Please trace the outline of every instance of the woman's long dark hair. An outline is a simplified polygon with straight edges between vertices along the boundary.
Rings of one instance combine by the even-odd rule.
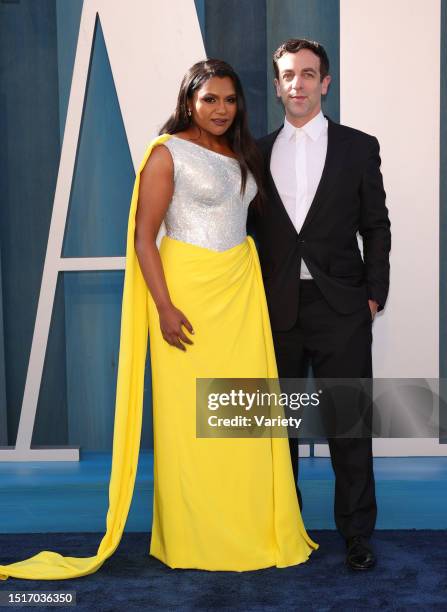
[[[230,65],[223,61],[215,59],[208,59],[196,63],[189,69],[183,78],[178,96],[176,110],[160,130],[160,134],[166,133],[173,134],[186,130],[193,125],[192,119],[188,114],[188,101],[192,100],[195,91],[201,88],[204,83],[213,77],[223,78],[228,76],[232,81],[236,90],[237,109],[234,121],[225,134],[228,139],[229,146],[236,155],[241,171],[241,193],[245,193],[248,171],[252,173],[256,182],[258,190],[257,201],[261,200],[264,194],[262,172],[262,159],[253,138],[249,132],[245,98],[239,77]]]

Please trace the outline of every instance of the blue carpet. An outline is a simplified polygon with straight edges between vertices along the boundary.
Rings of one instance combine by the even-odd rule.
[[[379,560],[377,566],[369,572],[353,572],[344,565],[344,543],[335,531],[314,531],[310,534],[320,545],[320,549],[314,553],[306,564],[284,569],[273,568],[245,573],[199,571],[195,570],[171,570],[148,555],[149,539],[147,533],[126,533],[115,554],[97,573],[79,579],[60,582],[46,581],[27,581],[11,579],[0,583],[0,589],[4,591],[76,591],[77,611],[107,611],[180,610],[274,611],[303,610],[329,611],[380,610],[384,611],[429,610],[440,612],[447,610],[447,575],[446,532],[425,530],[421,531],[377,531],[372,541]],[[0,535],[1,562],[7,562],[31,555],[45,548],[76,556],[91,555],[99,542],[101,534],[67,534]]]

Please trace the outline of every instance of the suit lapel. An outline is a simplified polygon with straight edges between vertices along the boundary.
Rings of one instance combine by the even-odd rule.
[[[303,232],[312,220],[319,207],[334,186],[338,175],[343,166],[345,157],[348,147],[349,141],[345,138],[345,134],[338,124],[335,123],[328,118],[328,143],[326,157],[321,178],[319,183],[313,200],[306,216],[299,234]]]
[[[339,125],[328,118],[328,144],[326,157],[321,178],[318,187],[299,234],[303,232],[312,220],[320,205],[333,187],[336,180],[337,176],[342,168],[350,140],[346,138],[344,130]],[[266,172],[268,179],[270,191],[273,195],[273,201],[277,205],[279,210],[285,217],[290,228],[296,235],[296,230],[284,206],[270,171],[270,164],[272,151],[274,143],[278,135],[282,128],[270,135],[266,145]]]

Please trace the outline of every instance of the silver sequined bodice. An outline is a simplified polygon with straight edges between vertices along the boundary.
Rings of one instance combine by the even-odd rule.
[[[217,251],[223,251],[242,243],[246,237],[246,223],[249,204],[256,194],[256,184],[251,173],[247,178],[245,194],[241,196],[240,189],[241,179],[240,168],[237,160],[216,153],[194,143],[173,136],[163,144],[170,150],[174,164],[174,193],[165,217],[166,233],[171,238]]]

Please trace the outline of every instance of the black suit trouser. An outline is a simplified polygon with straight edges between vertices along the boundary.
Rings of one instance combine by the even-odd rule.
[[[315,378],[372,378],[371,345],[372,341],[371,316],[368,304],[359,311],[347,315],[336,313],[327,302],[313,280],[301,280],[300,285],[300,295],[297,322],[291,330],[273,332],[279,376],[283,378],[306,378],[310,363]],[[335,498],[334,509],[336,526],[344,538],[358,535],[369,537],[374,528],[377,514],[371,438],[346,438],[328,437],[332,465],[335,475]],[[295,482],[298,476],[298,439],[289,438]]]

